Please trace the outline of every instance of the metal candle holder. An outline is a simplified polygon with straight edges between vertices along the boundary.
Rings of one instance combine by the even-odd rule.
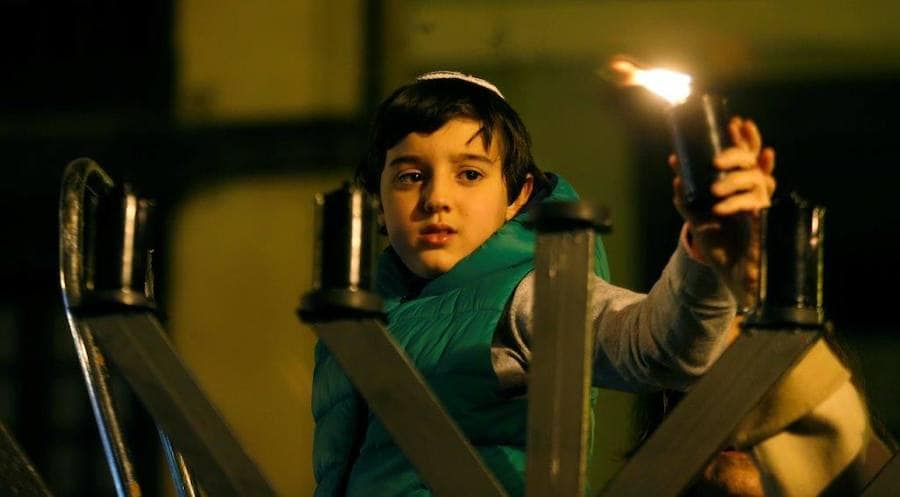
[[[768,227],[763,233],[760,267],[759,306],[755,312],[748,317],[747,325],[762,326],[796,325],[801,326],[822,326],[825,320],[823,297],[825,220],[825,208],[812,204],[793,192],[789,197],[777,199],[764,214],[764,223]]]
[[[341,188],[325,194],[316,195],[316,237],[313,291],[305,295],[298,311],[305,320],[333,316],[347,317],[349,311],[364,316],[380,316],[382,311],[382,300],[376,294],[371,292],[377,229],[377,206],[365,191],[346,182]]]
[[[118,497],[139,497],[141,493],[110,391],[107,365],[112,364],[127,381],[156,422],[177,491],[181,497],[199,496],[194,474],[202,482],[204,493],[212,497],[269,497],[275,495],[270,485],[216,410],[173,348],[154,313],[153,288],[147,239],[151,202],[137,197],[129,187],[118,188],[109,176],[94,162],[88,159],[79,159],[67,165],[63,178],[60,199],[60,279],[68,321]]]

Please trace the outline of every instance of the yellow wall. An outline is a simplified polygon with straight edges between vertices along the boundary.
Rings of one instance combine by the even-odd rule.
[[[245,1],[237,0],[184,0],[176,3],[176,38],[178,69],[178,115],[184,122],[209,122],[306,118],[310,116],[351,116],[360,106],[362,55],[362,0],[300,1],[270,0]]]
[[[767,79],[843,73],[860,74],[900,69],[900,29],[900,9],[893,0],[844,1],[840,0],[688,0],[520,2],[503,0],[485,2],[409,0],[404,11],[408,28],[402,49],[409,64],[434,63],[465,65],[477,61],[491,61],[495,64],[531,64],[536,73],[542,60],[592,60],[598,65],[614,54],[624,52],[646,60],[676,65],[712,79]]]
[[[175,345],[202,385],[281,496],[312,495],[311,442],[313,426],[309,402],[311,392],[313,331],[300,324],[294,313],[301,295],[310,288],[312,263],[313,194],[339,187],[341,175],[326,176],[260,177],[204,188],[183,205],[173,227],[175,244],[165,252],[171,264],[172,284],[167,298],[171,331]]]

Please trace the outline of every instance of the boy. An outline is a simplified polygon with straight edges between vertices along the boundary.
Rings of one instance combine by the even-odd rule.
[[[531,312],[534,235],[523,224],[530,206],[546,201],[566,201],[578,198],[562,177],[542,173],[531,158],[529,133],[495,86],[483,80],[454,72],[429,73],[396,91],[378,108],[365,160],[357,170],[357,181],[381,200],[382,218],[391,245],[380,258],[376,287],[385,302],[391,333],[414,361],[438,397],[512,497],[522,495],[526,430],[526,375],[530,353]],[[734,301],[718,273],[727,274],[727,261],[734,259],[718,241],[727,237],[722,224],[696,222],[676,203],[687,219],[680,244],[660,279],[647,296],[609,285],[605,255],[598,238],[591,305],[597,352],[594,367],[595,385],[632,390],[684,388],[704,372],[722,350],[724,334],[735,313]],[[431,495],[377,419],[370,415],[329,353],[320,345],[316,351],[313,403],[316,424],[314,460],[318,496],[426,496]],[[722,218],[767,207],[774,185],[771,175],[775,156],[770,149],[762,150],[759,134],[752,122],[736,119],[730,124],[734,146],[717,157],[717,167],[731,171],[712,186],[719,201],[713,212]],[[705,257],[722,263],[718,271],[700,261]]]

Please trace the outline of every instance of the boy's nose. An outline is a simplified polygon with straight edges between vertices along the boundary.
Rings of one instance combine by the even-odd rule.
[[[424,205],[426,212],[432,213],[444,210],[447,210],[448,204],[444,200],[440,199],[426,199]]]
[[[431,213],[448,210],[450,205],[449,196],[448,185],[445,185],[443,181],[439,181],[431,180],[423,192],[423,207],[426,212]]]

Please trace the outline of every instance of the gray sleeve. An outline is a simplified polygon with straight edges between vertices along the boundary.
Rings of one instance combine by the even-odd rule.
[[[646,295],[614,286],[595,276],[592,281],[589,305],[589,319],[595,336],[594,385],[631,391],[655,390],[661,388],[685,389],[709,368],[723,351],[725,334],[735,314],[735,303],[728,290],[711,268],[691,258],[680,243],[658,281]],[[532,305],[534,289],[534,273],[529,273],[518,286],[510,303],[509,311],[497,341],[516,349],[515,353],[525,371],[530,358],[530,339],[532,332]]]

